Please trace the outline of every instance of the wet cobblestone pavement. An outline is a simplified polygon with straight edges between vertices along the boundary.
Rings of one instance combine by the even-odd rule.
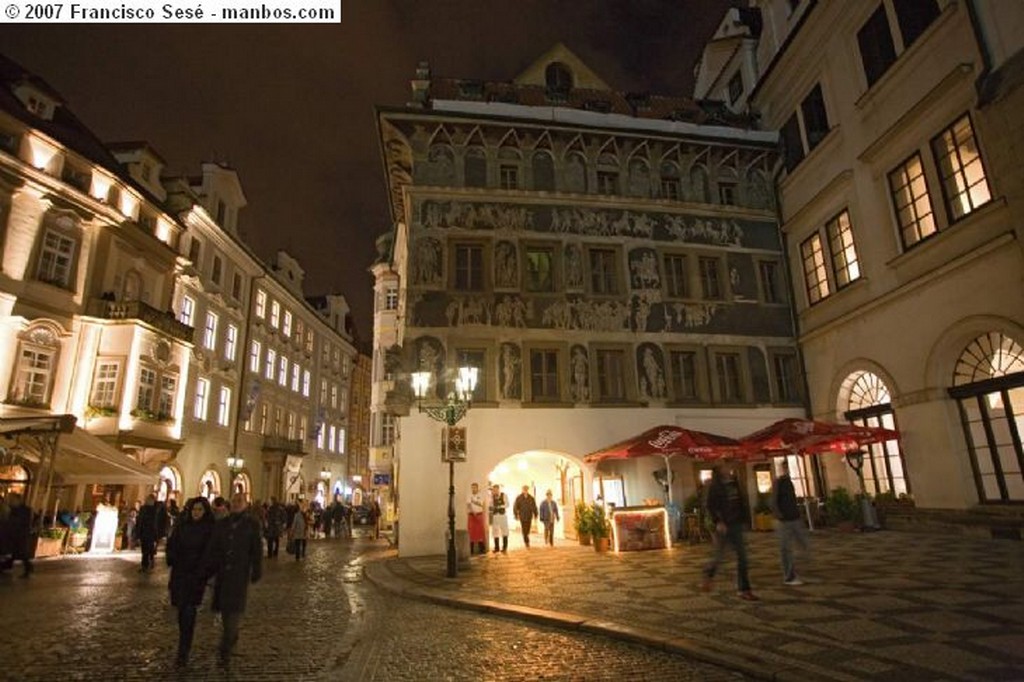
[[[138,574],[138,552],[107,558],[75,557],[37,562],[37,572],[27,581],[9,573],[0,576],[0,680],[22,681],[45,680],[340,680],[344,681],[463,680],[614,680],[642,671],[643,680],[743,680],[743,675],[666,652],[582,632],[571,632],[494,615],[473,613],[407,600],[379,590],[363,578],[363,563],[382,556],[385,543],[358,539],[351,541],[310,541],[307,560],[300,564],[285,555],[265,563],[264,579],[252,588],[236,654],[227,670],[216,667],[214,655],[220,625],[207,608],[199,613],[192,663],[182,672],[172,667],[177,639],[175,613],[167,604],[167,568],[159,563],[153,574]]]

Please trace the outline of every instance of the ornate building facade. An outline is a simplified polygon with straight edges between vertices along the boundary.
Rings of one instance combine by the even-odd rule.
[[[810,410],[815,417],[898,427],[901,440],[872,448],[864,469],[868,493],[912,496],[921,518],[955,520],[974,514],[990,515],[1024,501],[1022,418],[1024,414],[1024,308],[1022,230],[1024,139],[1018,121],[1022,100],[1024,13],[1019,4],[991,0],[840,3],[776,0],[729,12],[698,67],[697,96],[718,98],[737,111],[755,110],[764,128],[780,131],[786,155],[776,180],[787,260],[794,275],[794,303],[808,378]],[[831,485],[857,486],[856,479],[837,458],[826,467]],[[993,524],[982,522],[973,525],[986,533]]]
[[[438,426],[409,406],[408,373],[428,369],[436,378],[434,399],[444,399],[457,366],[477,366],[480,378],[466,418],[469,462],[458,466],[457,489],[467,492],[469,481],[501,483],[511,494],[526,484],[541,498],[549,487],[570,511],[574,501],[600,496],[624,505],[661,495],[652,461],[633,461],[595,472],[582,465],[583,455],[663,422],[738,436],[780,417],[802,414],[802,382],[771,189],[777,136],[743,129],[742,121],[677,98],[617,94],[567,49],[558,45],[509,84],[433,78],[424,64],[416,75],[410,107],[379,110],[378,121],[395,226],[373,271],[377,279],[374,380],[375,445],[393,453],[400,495],[401,551],[414,555],[441,549],[445,501]],[[677,464],[676,496],[695,484],[697,470]]]

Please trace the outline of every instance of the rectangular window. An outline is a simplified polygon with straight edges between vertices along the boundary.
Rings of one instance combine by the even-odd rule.
[[[478,244],[455,244],[455,289],[465,291],[477,291],[484,289],[484,280],[483,247]]]
[[[310,394],[310,390],[311,376],[310,370],[306,369],[307,370],[303,370],[302,389],[303,396],[308,398]]]
[[[283,355],[279,358],[278,377],[278,384],[282,386],[287,386],[288,370],[288,359]]]
[[[217,339],[217,331],[219,319],[216,313],[208,312],[205,319],[204,336],[204,346],[208,349],[212,350],[215,348]]]
[[[590,274],[591,293],[601,295],[618,293],[618,276],[616,250],[592,248],[588,250]]]
[[[477,368],[477,383],[474,390],[472,400],[476,402],[486,400],[488,394],[487,392],[486,351],[483,349],[474,349],[460,348],[456,350],[456,357],[457,367],[472,367]]]
[[[758,261],[758,272],[760,279],[762,296],[765,303],[781,303],[785,301],[785,297],[780,264],[775,261]]]
[[[265,378],[273,382],[276,365],[276,351],[269,347],[267,350],[264,372]]]
[[[696,402],[700,400],[700,395],[698,381],[698,364],[696,351],[684,351],[671,351],[669,355],[670,363],[670,368],[673,396],[676,401],[683,402]]]
[[[237,301],[241,299],[242,291],[242,276],[238,273],[233,273],[232,292],[232,297]]]
[[[307,437],[308,429],[308,419],[306,415],[301,415],[299,423],[299,430],[297,435],[298,439],[304,443]]]
[[[291,311],[285,311],[283,319],[282,332],[286,338],[291,336],[292,328],[293,317]]]
[[[336,427],[333,425],[329,425],[328,432],[327,445],[326,447],[327,451],[332,452],[336,449]]]
[[[231,397],[232,390],[228,387],[221,387],[218,400],[218,410],[217,423],[221,426],[225,427],[229,425],[229,417]]]
[[[332,409],[337,409],[338,405],[338,386],[333,383],[330,386],[330,405]]]
[[[677,298],[687,298],[690,296],[688,276],[687,256],[683,254],[669,254],[664,257],[664,271],[668,297]]]
[[[270,324],[273,328],[277,329],[280,323],[280,318],[281,308],[279,302],[275,300],[271,302],[270,320]]]
[[[339,400],[339,409],[342,413],[347,411],[347,390],[345,387],[341,387],[340,391]]]
[[[968,115],[964,115],[932,140],[932,146],[941,179],[945,199],[950,221],[955,221],[972,212],[991,199],[984,166],[977,146],[971,120]]]
[[[249,367],[251,372],[256,373],[260,372],[261,348],[261,343],[258,341],[252,341],[250,349],[250,360]]]
[[[93,407],[112,408],[116,403],[120,363],[107,361],[101,361],[97,363],[89,405]]]
[[[555,290],[554,270],[555,264],[554,250],[550,247],[544,247],[526,246],[525,251],[526,277],[525,285],[528,292],[551,292]]]
[[[265,402],[261,404],[260,411],[260,435],[264,436],[270,434],[270,425],[269,406]]]
[[[661,190],[660,197],[667,200],[679,200],[681,193],[681,185],[680,180],[676,177],[666,177],[662,176],[660,183]]]
[[[801,244],[801,252],[806,289],[808,293],[808,302],[812,305],[825,298],[831,293],[827,277],[826,265],[821,236],[817,232]]]
[[[808,150],[813,150],[827,135],[830,129],[821,86],[817,84],[802,102],[801,107],[804,129]]]
[[[504,164],[499,166],[499,178],[500,188],[506,190],[513,190],[517,189],[519,185],[518,180],[518,167]]]
[[[385,446],[389,446],[393,444],[396,436],[396,426],[394,416],[389,413],[381,413],[381,445]]]
[[[719,392],[719,402],[728,404],[745,402],[745,395],[741,359],[739,353],[716,353],[715,358],[715,368]]]
[[[551,349],[536,349],[530,351],[531,400],[536,401],[556,401],[560,400],[558,373],[558,351]]]
[[[780,136],[783,143],[783,149],[785,160],[785,168],[790,172],[797,167],[804,157],[804,150],[798,116],[795,111],[783,126],[780,132]]]
[[[895,0],[893,4],[899,29],[903,40],[904,50],[908,49],[917,39],[940,14],[940,9],[936,0]]]
[[[619,172],[608,170],[599,170],[597,173],[597,189],[599,194],[613,195],[618,193],[618,188]]]
[[[397,310],[398,306],[398,290],[394,287],[390,287],[386,290],[385,299],[385,310]]]
[[[305,349],[307,353],[312,353],[314,345],[314,339],[313,332],[310,328],[306,331],[305,342]]]
[[[884,4],[880,3],[877,9],[857,33],[857,38],[865,75],[869,87],[879,79],[896,60],[895,48]]]
[[[733,182],[719,181],[718,183],[719,203],[722,205],[736,205],[737,197],[737,184]]]
[[[286,435],[289,440],[293,440],[295,437],[295,416],[293,412],[289,411],[286,415]]]
[[[295,392],[299,392],[300,386],[301,368],[297,363],[293,363],[291,370],[291,390]]]
[[[598,393],[597,397],[599,401],[621,402],[626,400],[625,353],[620,350],[598,350],[596,352],[597,387]]]
[[[274,419],[272,427],[272,434],[276,436],[281,435],[282,431],[282,408],[276,407],[274,410]]]
[[[723,298],[719,271],[720,267],[719,259],[706,257],[702,257],[698,259],[700,279],[701,281],[703,298],[707,300],[717,300]]]
[[[802,394],[796,354],[784,352],[771,353],[772,367],[776,390],[776,401],[783,403],[793,403],[800,402]]]
[[[71,273],[77,242],[70,237],[53,230],[47,229],[44,234],[38,265],[36,277],[37,280],[65,288],[71,287]]]
[[[181,301],[181,307],[179,317],[180,322],[188,326],[194,326],[193,322],[195,311],[195,302],[190,296],[184,296]]]
[[[336,452],[339,454],[344,454],[346,450],[345,443],[346,429],[342,427],[338,427],[337,447]]]
[[[236,359],[238,332],[237,325],[229,324],[226,329],[224,352],[225,359],[232,362]]]
[[[265,291],[261,290],[257,290],[255,300],[255,313],[258,318],[263,319],[266,314],[267,295]]]
[[[193,411],[193,417],[197,420],[204,421],[207,419],[209,394],[210,385],[208,380],[204,378],[197,379]]]
[[[157,376],[155,371],[149,368],[144,367],[140,369],[136,399],[135,409],[146,412],[151,411],[156,393],[156,386]]]
[[[174,412],[174,406],[176,391],[177,377],[173,376],[160,376],[160,391],[158,399],[157,412],[159,417],[163,419],[172,419]]]
[[[905,250],[937,232],[926,180],[920,155],[916,153],[889,174],[888,178],[902,241]]]
[[[215,284],[220,285],[222,281],[223,273],[223,262],[220,256],[214,255],[212,263],[211,279]]]
[[[201,256],[201,242],[193,236],[190,241],[189,248],[189,259],[192,263],[194,267],[198,268]]]
[[[320,390],[320,399],[319,401],[320,405],[326,405],[327,401],[328,391],[327,386],[327,382],[325,379],[321,379]]]
[[[853,234],[848,212],[845,210],[826,224],[826,232],[832,259],[832,265],[836,288],[840,289],[860,277],[859,264],[855,247]]]

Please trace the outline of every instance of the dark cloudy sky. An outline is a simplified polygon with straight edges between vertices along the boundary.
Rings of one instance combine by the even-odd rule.
[[[563,41],[616,90],[689,94],[693,67],[703,45],[733,0],[345,0],[341,25],[152,26],[0,25],[0,50],[56,87],[84,123],[105,141],[146,140],[166,159],[172,171],[195,173],[203,160],[226,161],[239,172],[249,203],[239,219],[244,239],[265,258],[282,248],[296,256],[307,271],[306,294],[341,292],[351,301],[360,337],[371,339],[371,278],[366,270],[375,257],[374,238],[390,226],[374,120],[374,105],[404,105],[417,61],[428,60],[437,76],[509,80],[555,43]]]

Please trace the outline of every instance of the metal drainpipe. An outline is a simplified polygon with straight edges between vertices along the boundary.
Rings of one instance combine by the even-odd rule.
[[[967,0],[965,3],[972,30],[977,44],[982,61],[982,70],[975,82],[975,87],[978,98],[978,107],[984,106],[993,94],[985,91],[989,85],[988,78],[992,70],[992,58],[977,11],[976,0]]]

